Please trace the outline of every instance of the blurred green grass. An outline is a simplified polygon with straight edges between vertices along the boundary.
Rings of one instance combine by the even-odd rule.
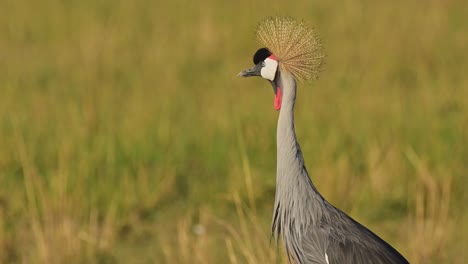
[[[236,79],[237,72],[251,65],[251,56],[258,46],[254,39],[254,29],[259,19],[272,15],[289,15],[305,20],[320,32],[327,52],[326,66],[318,81],[300,84],[296,115],[297,132],[311,177],[325,197],[397,247],[413,263],[464,263],[468,234],[468,215],[465,210],[468,166],[468,24],[464,22],[468,7],[466,1],[400,1],[389,3],[369,1],[302,1],[289,4],[285,1],[253,1],[222,2],[209,0],[169,2],[155,1],[7,1],[0,3],[0,263],[220,263],[285,263],[284,255],[269,241],[269,227],[275,187],[275,134],[277,113],[273,110],[271,89],[264,81]]]

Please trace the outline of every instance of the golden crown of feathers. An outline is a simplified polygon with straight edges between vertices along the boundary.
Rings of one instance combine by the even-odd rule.
[[[322,49],[322,45],[315,31],[309,27],[302,21],[298,21],[289,17],[270,17],[261,21],[258,25],[256,32],[256,39],[269,50],[273,54],[278,58],[281,71],[286,71],[290,73],[298,80],[307,80],[317,78],[318,73],[323,62],[324,56]]]

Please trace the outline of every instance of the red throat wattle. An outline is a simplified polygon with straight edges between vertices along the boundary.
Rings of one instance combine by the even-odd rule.
[[[282,97],[282,91],[280,87],[277,87],[275,96],[274,101],[274,106],[276,110],[280,110],[281,109]]]

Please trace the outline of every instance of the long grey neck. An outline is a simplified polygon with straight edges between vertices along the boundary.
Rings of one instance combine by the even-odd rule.
[[[296,153],[299,148],[296,137],[294,123],[294,110],[296,95],[296,83],[294,79],[291,75],[283,74],[283,73],[279,76],[280,80],[279,84],[283,94],[281,108],[278,121],[277,130],[277,160],[278,176],[283,175],[284,169],[290,169],[291,162],[296,158]]]
[[[281,87],[283,93],[281,109],[279,115],[277,130],[277,171],[275,203],[275,209],[272,230],[276,237],[282,232],[284,237],[285,232],[296,230],[303,230],[322,216],[320,203],[324,202],[322,197],[317,191],[311,181],[305,168],[303,156],[296,138],[294,123],[294,108],[296,96],[296,81],[292,75],[285,73],[280,73],[278,85]],[[284,230],[289,225],[293,225],[293,230]]]

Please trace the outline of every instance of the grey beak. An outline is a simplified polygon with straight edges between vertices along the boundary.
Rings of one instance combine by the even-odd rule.
[[[261,72],[262,64],[260,63],[251,68],[240,72],[237,76],[240,77],[246,77],[257,76],[261,76]]]

